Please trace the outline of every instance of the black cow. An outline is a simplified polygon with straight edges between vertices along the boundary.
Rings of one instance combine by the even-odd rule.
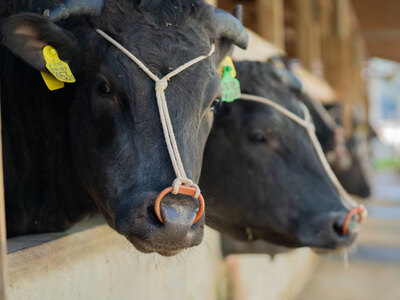
[[[288,247],[310,246],[317,248],[334,249],[348,246],[353,242],[357,234],[356,226],[345,235],[342,234],[343,223],[349,212],[342,203],[338,192],[328,177],[318,158],[305,129],[273,108],[259,103],[239,100],[229,104],[224,104],[218,113],[206,147],[201,178],[201,184],[208,200],[206,222],[210,226],[239,240],[264,240]],[[242,90],[244,93],[267,97],[299,116],[304,117],[299,100],[287,85],[283,84],[275,69],[269,63],[244,61],[235,63]]]
[[[354,116],[353,129],[351,136],[344,138],[344,142],[349,150],[351,159],[350,164],[343,166],[333,162],[332,167],[339,180],[347,191],[352,194],[365,198],[370,196],[371,192],[371,167],[370,163],[371,159],[370,142],[372,138],[376,136],[371,126],[365,121],[358,120],[357,116]],[[326,106],[328,111],[338,124],[342,124],[342,107],[338,104]]]
[[[7,228],[9,237],[22,234],[64,230],[91,213],[100,210],[110,226],[122,234],[140,251],[173,255],[185,248],[200,244],[203,235],[204,217],[192,225],[199,203],[189,196],[166,196],[161,207],[164,224],[156,218],[153,207],[157,194],[172,183],[175,177],[165,143],[155,99],[154,82],[125,55],[96,32],[93,28],[100,28],[122,44],[135,55],[155,74],[160,77],[197,56],[209,53],[213,42],[216,48],[215,54],[172,78],[165,92],[170,114],[182,160],[188,177],[197,182],[200,172],[203,150],[213,119],[213,104],[220,94],[220,77],[215,69],[233,44],[246,48],[248,38],[240,22],[231,15],[213,7],[200,0],[154,1],[125,0],[85,1],[69,0],[62,8],[50,11],[51,18],[70,17],[57,23],[42,15],[29,13],[16,14],[3,20],[1,28],[1,41],[7,48],[0,46],[2,112]],[[39,72],[44,70],[43,46],[52,45],[58,52],[61,59],[68,62],[77,80],[76,84],[67,84],[64,89],[50,92],[46,87]],[[2,8],[2,15],[34,9],[41,14],[46,5],[32,5],[33,1],[22,1],[21,7],[13,1],[6,1],[6,9]]]
[[[346,140],[346,144],[351,154],[351,163],[349,167],[345,169],[341,168],[338,170],[334,170],[339,180],[347,191],[351,194],[353,194],[363,198],[368,198],[371,194],[371,179],[372,169],[370,163],[371,157],[369,141],[364,135],[363,133],[355,133],[353,136]]]

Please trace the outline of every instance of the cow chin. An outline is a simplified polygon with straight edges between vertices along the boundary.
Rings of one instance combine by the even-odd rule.
[[[329,249],[314,247],[309,248],[316,254],[320,255],[324,255],[334,253],[340,253],[341,250],[339,249]],[[343,248],[343,250],[345,249],[347,248]]]
[[[154,245],[141,239],[134,236],[126,236],[126,237],[137,250],[144,253],[153,253],[155,252],[163,256],[168,257],[176,255],[182,252],[185,248],[183,248],[165,247],[165,245],[161,246]]]

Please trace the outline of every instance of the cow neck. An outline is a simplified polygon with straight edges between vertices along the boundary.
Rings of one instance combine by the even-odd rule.
[[[181,158],[177,144],[168,110],[165,93],[165,90],[168,86],[168,81],[174,76],[180,73],[191,66],[211,56],[215,50],[215,46],[213,43],[208,54],[197,57],[180,66],[163,77],[160,78],[153,73],[135,56],[122,45],[100,29],[96,28],[95,31],[117,48],[136,64],[141,69],[155,82],[155,89],[158,108],[166,144],[176,177],[172,184],[173,188],[172,194],[178,194],[180,186],[183,185],[194,187],[196,191],[193,197],[198,198],[201,192],[199,186],[187,177]]]
[[[356,203],[346,191],[340,183],[331,168],[325,156],[321,146],[316,136],[315,131],[315,127],[311,120],[310,114],[308,109],[303,103],[299,102],[300,105],[304,113],[304,120],[295,114],[278,104],[269,99],[263,97],[252,95],[246,94],[242,94],[240,100],[246,100],[261,103],[272,107],[304,128],[305,128],[311,141],[314,148],[322,165],[324,170],[335,187],[340,195],[340,199],[342,203],[348,210],[352,211],[356,208],[361,208],[365,215],[359,215],[360,218],[364,218],[367,212],[363,206]]]

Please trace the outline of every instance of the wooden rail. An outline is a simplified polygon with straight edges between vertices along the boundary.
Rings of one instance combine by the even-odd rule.
[[[2,150],[1,119],[1,113],[0,116],[0,300],[7,300],[7,252],[6,237],[5,212],[4,191],[3,168]],[[1,84],[0,86],[0,104],[1,102]]]
[[[260,295],[265,299],[293,299],[311,274],[317,260],[316,256],[308,249],[295,250],[288,254],[278,255],[273,260],[267,255],[232,255],[226,261],[221,255],[219,234],[206,227],[204,241],[198,246],[172,258],[164,258],[156,254],[145,254],[137,252],[124,238],[116,233],[100,218],[91,218],[78,224],[66,232],[15,237],[8,240],[8,294],[10,299],[38,299],[42,300],[63,299],[144,299],[148,300],[171,299],[211,300],[224,299],[239,299],[240,293],[247,299],[259,299]]]

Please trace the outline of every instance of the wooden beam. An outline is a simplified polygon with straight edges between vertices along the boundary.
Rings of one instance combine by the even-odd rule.
[[[399,16],[400,8],[400,1],[396,0],[386,0],[382,1],[372,0],[352,0],[353,6],[363,30],[377,30],[400,29],[400,20]]]
[[[400,1],[396,0],[387,0],[383,1],[369,0],[352,0],[352,2],[366,40],[367,47],[371,56],[375,56],[392,60],[400,61],[400,20],[399,16],[400,8]]]
[[[265,40],[253,31],[247,28],[246,29],[250,37],[249,47],[245,50],[238,48],[240,47],[235,47],[232,56],[234,60],[266,61],[273,56],[281,56],[285,55],[285,52],[271,43]]]
[[[2,144],[1,131],[2,133],[1,124],[1,113],[0,116],[0,300],[7,300],[7,251],[6,236],[5,213],[4,190],[3,170],[2,149]],[[0,87],[0,104],[1,102],[1,85]]]
[[[366,34],[366,44],[370,55],[400,62],[400,39],[395,39],[387,37],[388,38],[380,38],[375,34],[373,35],[376,37],[369,37]]]

